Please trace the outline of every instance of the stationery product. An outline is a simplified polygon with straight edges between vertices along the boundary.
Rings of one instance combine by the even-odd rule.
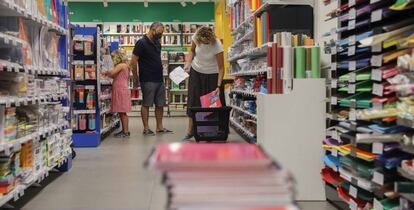
[[[94,38],[95,37],[86,35],[85,37],[84,35],[84,55],[86,56],[90,56],[94,55]]]
[[[314,47],[311,47],[311,73],[312,77],[310,78],[319,78],[321,77],[320,62],[320,47],[316,46],[312,46]]]
[[[78,127],[80,131],[85,131],[87,128],[87,124],[86,115],[81,114],[81,115],[78,116]]]
[[[83,80],[85,79],[84,74],[84,65],[83,61],[73,61],[74,69],[74,80]]]
[[[294,64],[293,63],[293,57],[294,59],[293,51],[292,47],[288,46],[284,46],[283,49],[283,66],[282,70],[283,88],[283,93],[290,93],[293,87],[293,75],[294,77],[293,68]]]
[[[85,80],[96,80],[96,64],[95,66],[94,61],[87,60],[86,62],[85,60]]]
[[[96,122],[95,118],[95,115],[93,114],[89,114],[88,121],[88,130],[94,130],[96,129],[95,120]]]
[[[200,99],[202,107],[207,108],[217,107],[221,107],[222,106],[219,95],[214,91],[200,97]]]
[[[87,92],[86,101],[86,105],[87,109],[91,110],[95,109],[95,87],[93,86],[86,86],[85,88]]]
[[[306,78],[306,73],[305,75],[306,69],[305,71],[306,61],[305,63],[306,55],[305,57],[306,51],[304,47],[297,47],[294,49],[295,55],[295,78],[298,79],[302,79]]]

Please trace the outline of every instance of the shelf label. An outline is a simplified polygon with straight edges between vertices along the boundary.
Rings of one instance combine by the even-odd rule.
[[[383,154],[383,151],[384,147],[383,143],[375,142],[374,141],[372,148],[372,152],[375,154]]]
[[[350,20],[348,23],[348,30],[352,30],[355,29],[356,23],[356,21],[354,20]]]
[[[5,155],[8,156],[10,155],[10,149],[8,145],[5,145],[4,150]]]
[[[337,48],[338,47],[334,46],[330,48],[331,50],[331,54],[333,55],[337,54]]]
[[[355,72],[351,72],[350,74],[349,72],[349,82],[354,83],[356,82],[356,73]]]
[[[340,140],[340,136],[338,132],[339,131],[334,130],[333,132],[332,130],[332,136],[331,136],[333,139]]]
[[[384,209],[380,201],[379,201],[375,198],[374,197],[373,205],[373,209],[376,210],[384,210]]]
[[[16,39],[12,39],[12,44],[13,46],[17,46],[17,42]]]
[[[349,84],[348,87],[348,93],[350,94],[354,94],[356,92],[356,88],[355,84]]]
[[[11,107],[11,103],[10,99],[6,98],[5,104],[6,108],[10,108]]]
[[[273,75],[272,67],[267,67],[267,79],[272,79]]]
[[[356,117],[357,119],[356,115],[356,111],[355,110],[351,110],[349,113],[349,120],[354,121],[356,121]]]
[[[356,17],[357,13],[355,8],[351,8],[349,11],[348,15],[348,19],[351,20],[356,19]]]
[[[375,81],[382,81],[382,73],[383,73],[381,69],[373,69],[371,73],[371,79]]]
[[[332,79],[331,82],[331,87],[333,88],[337,88],[338,87],[337,80],[338,79]]]
[[[358,210],[358,204],[352,199],[350,199],[349,206],[350,209],[353,210]]]
[[[11,65],[7,65],[7,70],[8,72],[12,72],[12,66]]]
[[[4,38],[4,42],[5,44],[9,44],[10,42],[9,38],[6,36],[4,37],[2,38]]]
[[[352,71],[356,70],[356,61],[349,61],[349,70]]]
[[[331,149],[330,151],[332,156],[333,155],[334,157],[338,157],[338,150],[334,149]]]
[[[20,105],[20,99],[16,99],[15,104],[16,107],[19,107]]]
[[[338,102],[337,97],[332,96],[331,99],[331,105],[337,105],[337,100]]]
[[[374,55],[373,57],[372,55],[371,62],[372,66],[379,67],[383,66],[382,65],[382,55]]]
[[[349,35],[348,41],[348,45],[355,45],[356,43],[356,36],[354,35],[350,36]]]
[[[373,45],[371,48],[371,51],[374,52],[381,52],[382,50],[382,43],[378,43],[380,44]]]
[[[19,199],[19,195],[18,191],[14,191],[13,196],[13,200],[16,201]]]
[[[373,86],[373,94],[377,95],[378,96],[383,96],[384,86],[381,84],[374,83]]]
[[[378,9],[371,13],[371,23],[379,21],[383,20],[382,19],[382,15],[383,11],[382,9]]]
[[[372,182],[373,180],[373,182],[378,184],[380,185],[384,185],[384,175],[382,173],[375,171],[374,170],[373,177]]]
[[[332,63],[331,66],[331,71],[336,71],[337,69],[337,63]]]
[[[357,195],[358,191],[357,188],[352,185],[350,185],[349,194],[354,198],[358,198]]]
[[[28,105],[28,100],[26,99],[23,100],[23,105],[26,106]]]
[[[355,55],[356,51],[356,46],[355,45],[353,46],[349,46],[348,49],[348,56],[352,56]]]

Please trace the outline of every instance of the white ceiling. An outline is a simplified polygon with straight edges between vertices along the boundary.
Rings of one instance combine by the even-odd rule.
[[[144,2],[144,0],[107,0],[107,2]],[[182,0],[148,0],[149,3],[154,2],[182,2]],[[67,0],[70,2],[103,2],[103,0]],[[197,2],[214,2],[214,0],[197,0]],[[191,2],[191,0],[183,0],[186,2]]]

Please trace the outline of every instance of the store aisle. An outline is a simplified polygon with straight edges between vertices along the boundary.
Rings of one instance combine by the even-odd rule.
[[[71,209],[94,210],[163,210],[166,198],[164,187],[160,184],[161,176],[154,171],[148,170],[143,168],[143,163],[149,155],[154,145],[159,143],[179,141],[184,134],[186,122],[184,118],[166,118],[166,127],[175,131],[174,134],[159,135],[154,137],[143,137],[141,134],[141,125],[140,118],[133,117],[131,120],[132,135],[130,139],[118,139],[111,137],[106,138],[99,148],[77,148],[77,157],[73,163],[73,168],[67,173],[58,173],[49,178],[56,178],[44,188],[34,197],[30,200],[24,199],[20,200],[15,206],[23,205],[22,209],[31,210],[58,210],[63,209],[67,210]],[[309,209],[328,210],[333,209],[323,202],[301,203],[304,209]],[[232,132],[229,138],[234,141],[242,141],[240,137]]]

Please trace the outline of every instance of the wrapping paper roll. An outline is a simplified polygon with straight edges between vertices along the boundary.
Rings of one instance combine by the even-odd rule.
[[[293,48],[289,46],[285,46],[284,48],[283,46],[283,75],[282,79],[289,80],[289,79],[293,79]]]
[[[311,78],[311,63],[312,65],[311,60],[311,48],[307,47],[305,49],[306,53],[306,57],[305,68],[306,78]]]
[[[319,78],[321,77],[320,62],[320,47],[318,46],[313,46],[311,49],[311,72],[312,78]]]
[[[295,49],[295,78],[300,79],[306,78],[305,68],[306,62],[306,52],[304,47],[298,47],[296,48]]]

